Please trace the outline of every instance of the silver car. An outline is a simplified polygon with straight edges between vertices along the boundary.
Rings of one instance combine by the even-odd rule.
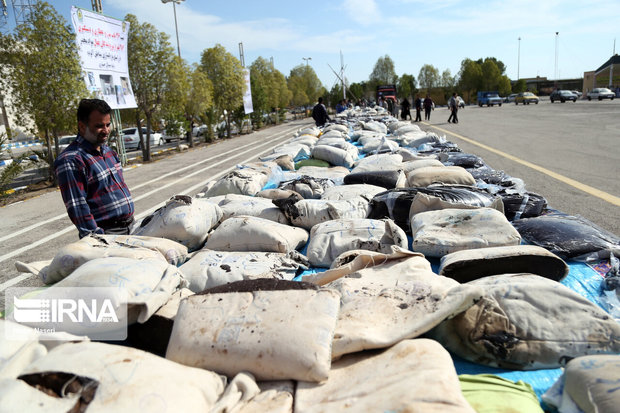
[[[132,128],[122,129],[122,135],[124,143],[125,149],[128,150],[141,149],[140,136],[139,138],[138,128]],[[164,144],[164,140],[160,133],[156,133],[151,131],[150,138],[150,147],[160,146]],[[142,129],[142,133],[146,138],[147,130],[144,126]]]
[[[587,98],[590,102],[593,99],[597,99],[600,101],[604,99],[608,99],[613,100],[616,94],[609,89],[607,88],[594,88],[593,90],[587,93]]]

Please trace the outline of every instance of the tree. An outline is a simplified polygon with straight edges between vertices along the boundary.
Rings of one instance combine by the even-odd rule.
[[[519,79],[515,84],[512,89],[512,92],[515,93],[521,93],[526,91],[527,89],[527,85],[525,79]]]
[[[185,110],[189,95],[191,80],[191,70],[188,64],[180,58],[175,56],[168,66],[166,75],[167,80],[160,112],[165,122],[165,133],[169,136],[176,136],[180,134],[183,126],[187,126]],[[190,145],[194,144],[191,139]]]
[[[310,65],[298,65],[292,69],[287,80],[288,89],[292,92],[292,105],[301,106],[309,105],[317,101],[318,97],[323,94],[324,88],[314,70]]]
[[[481,66],[482,73],[483,87],[486,90],[497,90],[499,83],[501,75],[500,70],[497,65],[493,59],[488,58],[484,60]]]
[[[39,1],[33,4],[29,20],[17,26],[14,35],[0,35],[0,64],[10,67],[6,81],[14,94],[14,108],[21,124],[26,114],[31,117],[39,132],[44,134],[47,150],[48,164],[53,165],[54,153],[59,153],[58,140],[59,134],[76,130],[76,110],[80,98],[89,97],[82,74],[73,31],[64,18],[60,15],[47,3]],[[50,180],[55,184],[55,175],[50,167],[49,172]],[[51,151],[53,142],[55,151]]]
[[[190,146],[193,146],[193,140],[191,136],[192,130],[191,126],[194,120],[201,121],[205,119],[207,111],[213,107],[213,84],[204,71],[196,64],[193,65],[191,76],[191,84],[185,108],[185,112],[187,117],[190,122],[189,135]],[[212,131],[210,128],[206,138],[212,139]]]
[[[482,69],[478,63],[467,58],[461,62],[461,68],[459,74],[459,85],[462,90],[467,92],[468,95],[467,100],[470,104],[470,94],[473,90],[474,93],[482,87]]]
[[[429,90],[439,85],[440,79],[439,73],[438,69],[433,66],[434,65],[426,64],[421,67],[419,74],[418,80],[420,87]]]
[[[416,84],[416,80],[414,76],[409,74],[404,74],[398,79],[397,86],[397,91],[399,98],[403,99],[404,98],[413,97],[417,91]]]
[[[506,68],[505,64],[501,61],[494,57],[488,57],[483,60],[482,58],[481,58],[476,61],[478,64],[482,65],[484,61],[489,60],[494,62],[503,76],[504,72],[505,74]]]
[[[230,126],[232,112],[240,106],[243,102],[243,96],[246,87],[243,67],[238,59],[227,51],[222,45],[216,44],[214,47],[206,49],[202,52],[201,59],[201,67],[213,84],[213,94],[215,107],[218,113],[226,115],[226,121],[227,137],[230,138],[231,134]]]
[[[360,83],[352,83],[348,88],[347,92],[348,92],[351,97],[357,101],[358,100],[363,98],[364,96],[364,86]]]
[[[289,90],[285,76],[272,66],[274,65],[262,57],[258,57],[250,67],[250,73],[254,113],[252,119],[259,128],[262,124],[262,120],[264,115],[278,108],[286,108],[291,102],[292,95]]]
[[[500,79],[498,83],[498,91],[501,97],[502,96],[506,96],[512,93],[511,83],[509,78],[507,76],[503,75]]]
[[[133,110],[140,138],[140,144],[142,148],[144,161],[150,161],[151,157],[150,150],[150,136],[154,117],[164,99],[167,90],[170,73],[170,66],[174,64],[175,55],[167,34],[160,32],[150,23],[139,23],[135,15],[129,14],[124,19],[130,23],[128,42],[128,65],[135,97],[138,108]],[[141,113],[145,115],[147,134],[145,138],[142,134]]]
[[[370,83],[375,87],[379,85],[396,84],[398,77],[395,71],[395,66],[393,60],[386,54],[385,56],[379,57],[373,68],[373,70],[370,75],[369,78]]]
[[[451,74],[450,70],[446,68],[442,73],[440,82],[442,87],[443,87],[448,90],[454,88],[455,84],[455,79]]]

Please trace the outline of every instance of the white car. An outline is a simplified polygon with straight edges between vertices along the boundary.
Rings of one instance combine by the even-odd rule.
[[[67,147],[75,140],[77,136],[75,135],[65,135],[67,136],[62,136],[58,138],[59,148],[59,153],[61,153]]]
[[[140,137],[139,136],[138,129],[134,127],[135,128],[127,128],[122,130],[122,135],[125,148],[127,150],[141,149]],[[150,138],[150,147],[160,146],[164,144],[164,139],[160,133],[156,133],[151,131]],[[146,137],[147,129],[143,126],[142,131],[143,136]]]
[[[457,101],[457,106],[460,108],[464,108],[465,106],[465,101],[459,96],[456,97]]]
[[[587,93],[587,98],[590,102],[593,99],[598,99],[599,101],[603,99],[608,99],[613,100],[616,94],[609,89],[607,88],[594,88],[593,90]]]

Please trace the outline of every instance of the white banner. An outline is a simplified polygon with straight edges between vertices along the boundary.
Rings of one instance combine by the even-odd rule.
[[[246,87],[246,91],[243,97],[243,99],[245,114],[249,114],[253,112],[253,105],[251,91],[250,70],[246,68],[244,68]]]
[[[127,44],[129,29],[129,23],[94,12],[72,6],[71,11],[71,18],[76,35],[76,40],[85,81],[89,90],[95,92],[98,98],[105,100],[113,109],[137,108],[128,72]]]

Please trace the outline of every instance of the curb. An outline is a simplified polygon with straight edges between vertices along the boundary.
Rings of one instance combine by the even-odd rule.
[[[27,147],[32,146],[36,146],[41,144],[41,141],[28,141],[24,142],[14,143],[0,145],[1,149],[16,148]]]

